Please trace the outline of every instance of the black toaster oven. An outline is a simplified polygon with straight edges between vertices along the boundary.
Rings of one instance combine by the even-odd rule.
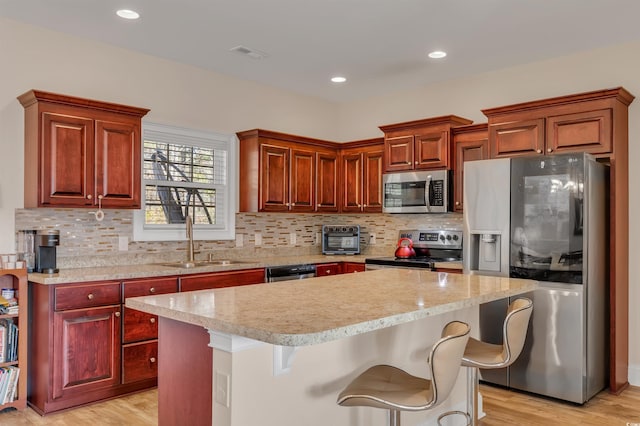
[[[322,253],[332,255],[351,255],[360,254],[360,225],[323,225],[322,230]]]

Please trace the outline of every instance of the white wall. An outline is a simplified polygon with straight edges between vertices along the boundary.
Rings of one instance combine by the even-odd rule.
[[[91,42],[0,18],[0,151],[0,252],[13,251],[14,209],[23,207],[23,109],[16,97],[30,89],[34,89],[148,108],[152,110],[143,120],[194,128],[229,133],[256,128],[263,128],[331,140],[336,139],[335,124],[337,118],[335,104],[286,92],[251,82],[245,81],[98,43]]]
[[[382,136],[379,125],[454,113],[481,122],[486,121],[480,110],[525,101],[613,87],[623,86],[633,94],[640,97],[640,43],[633,43],[535,63],[428,86],[422,89],[341,105],[337,105],[160,59],[36,28],[0,18],[0,151],[0,252],[13,251],[14,209],[23,207],[23,110],[15,97],[31,89],[36,89],[151,108],[146,120],[230,133],[253,128],[261,128],[338,141],[345,141]],[[640,253],[640,227],[633,219],[640,216],[640,170],[634,166],[640,159],[640,99],[630,106],[629,150],[630,172],[630,330],[640,330],[640,310],[634,308],[640,297],[637,260]],[[640,386],[640,336],[632,333],[630,337],[630,382]]]

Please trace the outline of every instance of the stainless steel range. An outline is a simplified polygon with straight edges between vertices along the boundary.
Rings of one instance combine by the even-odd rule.
[[[399,245],[407,245],[406,239],[409,239],[415,254],[409,257],[387,257],[369,258],[365,259],[365,265],[367,270],[371,270],[392,267],[429,269],[433,269],[436,262],[462,261],[462,238],[463,232],[456,230],[403,230],[399,232]]]

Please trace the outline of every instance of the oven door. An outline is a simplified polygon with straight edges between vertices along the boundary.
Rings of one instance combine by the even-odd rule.
[[[383,213],[444,213],[448,211],[449,197],[449,172],[445,170],[425,171],[387,174],[383,175]]]

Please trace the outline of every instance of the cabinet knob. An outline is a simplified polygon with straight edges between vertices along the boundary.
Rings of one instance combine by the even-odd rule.
[[[88,300],[93,300],[95,296],[94,295],[93,293],[89,293],[87,296]]]
[[[420,163],[417,161],[416,160],[414,164],[417,165]]]
[[[460,202],[458,201],[455,202],[456,205],[460,205]]]
[[[117,317],[121,317],[119,316],[121,315],[119,311],[117,311],[113,314]]]
[[[363,208],[366,208],[367,206],[367,204],[363,204]]]
[[[547,151],[549,153],[550,153],[554,150],[552,148],[548,148]]]
[[[289,204],[293,207],[295,206],[295,203],[293,203]]]
[[[541,152],[542,154],[542,150],[539,149],[535,151],[540,154]]]
[[[157,321],[156,320],[155,318],[150,318],[150,323],[153,324]]]
[[[148,360],[152,363],[155,363],[156,362],[156,358],[154,357],[152,357]]]
[[[151,287],[149,290],[150,293],[155,293],[155,291],[156,291],[154,287]]]
[[[90,200],[94,197],[90,194],[89,194],[85,197]]]

